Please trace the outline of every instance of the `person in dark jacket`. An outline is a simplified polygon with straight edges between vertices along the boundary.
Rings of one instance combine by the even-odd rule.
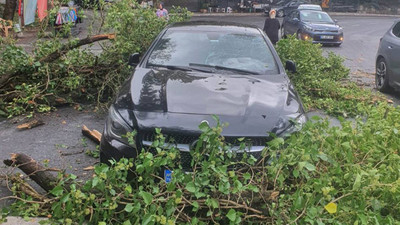
[[[276,12],[273,8],[269,13],[269,18],[268,18],[265,20],[264,29],[263,29],[271,41],[274,45],[279,41],[279,38],[278,33],[280,28],[280,24],[278,20],[278,19],[275,18],[276,14]]]

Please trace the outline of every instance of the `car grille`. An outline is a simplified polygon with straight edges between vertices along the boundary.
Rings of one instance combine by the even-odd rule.
[[[177,144],[187,144],[189,145],[196,141],[199,137],[199,135],[189,135],[178,133],[171,133],[167,134],[163,133],[164,137],[166,138],[166,142]],[[255,146],[265,146],[267,142],[271,140],[271,137],[245,137],[243,141],[246,145]],[[184,151],[180,151],[180,157],[182,168],[187,171],[190,171],[192,167],[191,165],[192,157],[190,152]],[[155,133],[150,131],[142,131],[144,132],[139,132],[140,134],[139,138],[143,141],[152,142],[155,140]],[[228,136],[224,137],[224,141],[234,146],[238,146],[241,142],[238,139],[242,137]],[[252,152],[247,152],[248,155],[251,155],[257,159],[260,159],[262,155],[262,151],[256,151]],[[244,152],[237,152],[235,160],[241,160],[243,156]]]
[[[315,30],[315,32],[331,33],[338,33],[338,31],[336,30]]]
[[[199,135],[195,135],[173,134],[163,134],[166,139],[166,142],[174,143],[179,144],[191,144],[199,138]],[[271,138],[269,137],[245,137],[244,138],[243,142],[250,144],[253,146],[265,146],[267,142],[271,140]],[[155,140],[155,136],[154,132],[146,131],[144,132],[140,132],[142,133],[141,138],[142,141],[148,141],[152,142]],[[239,138],[243,138],[243,137],[231,136],[224,136],[224,141],[232,145],[239,145],[240,143]]]

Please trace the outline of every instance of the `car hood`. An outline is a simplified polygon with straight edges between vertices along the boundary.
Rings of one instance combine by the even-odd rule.
[[[316,30],[333,31],[338,31],[340,27],[339,25],[335,24],[319,23],[304,22],[304,24]]]
[[[272,131],[279,121],[295,117],[303,113],[300,101],[292,87],[287,76],[282,74],[276,75],[220,75],[201,73],[196,73],[173,70],[164,70],[156,71],[141,68],[136,71],[131,83],[131,96],[133,103],[136,120],[140,129],[148,129],[158,127],[166,130],[198,132],[198,126],[203,120],[207,120],[212,126],[216,124],[211,115],[217,115],[221,121],[229,123],[228,127],[224,129],[224,133],[230,135],[263,136]]]

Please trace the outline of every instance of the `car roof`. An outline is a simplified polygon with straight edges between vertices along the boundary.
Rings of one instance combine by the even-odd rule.
[[[302,4],[298,6],[298,9],[302,9],[317,10],[321,10],[322,12],[322,9],[320,5],[312,4]]]
[[[238,23],[231,22],[209,21],[190,21],[188,22],[182,22],[174,23],[168,26],[168,30],[194,30],[211,31],[231,31],[247,33],[259,33],[259,28],[256,26]]]

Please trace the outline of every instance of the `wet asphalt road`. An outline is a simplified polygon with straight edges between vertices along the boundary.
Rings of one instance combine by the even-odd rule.
[[[56,112],[40,115],[46,124],[40,127],[37,127],[30,130],[20,131],[15,128],[24,121],[18,121],[24,117],[20,117],[12,120],[7,120],[0,122],[0,176],[11,171],[2,164],[3,160],[9,158],[11,153],[24,153],[29,155],[39,161],[49,160],[49,166],[64,169],[78,175],[80,178],[90,176],[91,171],[84,171],[83,168],[93,165],[98,161],[97,159],[86,155],[84,151],[88,149],[94,150],[96,147],[90,140],[82,141],[81,127],[84,123],[91,129],[103,130],[104,118],[104,114],[95,113],[91,110],[85,111],[79,111],[69,107],[59,108]],[[353,79],[368,83],[373,81],[373,76],[375,56],[378,46],[380,37],[386,32],[395,19],[391,17],[367,17],[340,16],[335,17],[344,28],[345,36],[345,41],[341,47],[324,47],[324,51],[332,51],[346,58],[345,64],[351,69]],[[261,16],[246,16],[234,17],[230,16],[218,17],[193,17],[194,20],[230,21],[255,25],[262,28],[264,23],[265,17]],[[10,194],[0,177],[0,198]],[[0,207],[9,203],[2,201]]]

